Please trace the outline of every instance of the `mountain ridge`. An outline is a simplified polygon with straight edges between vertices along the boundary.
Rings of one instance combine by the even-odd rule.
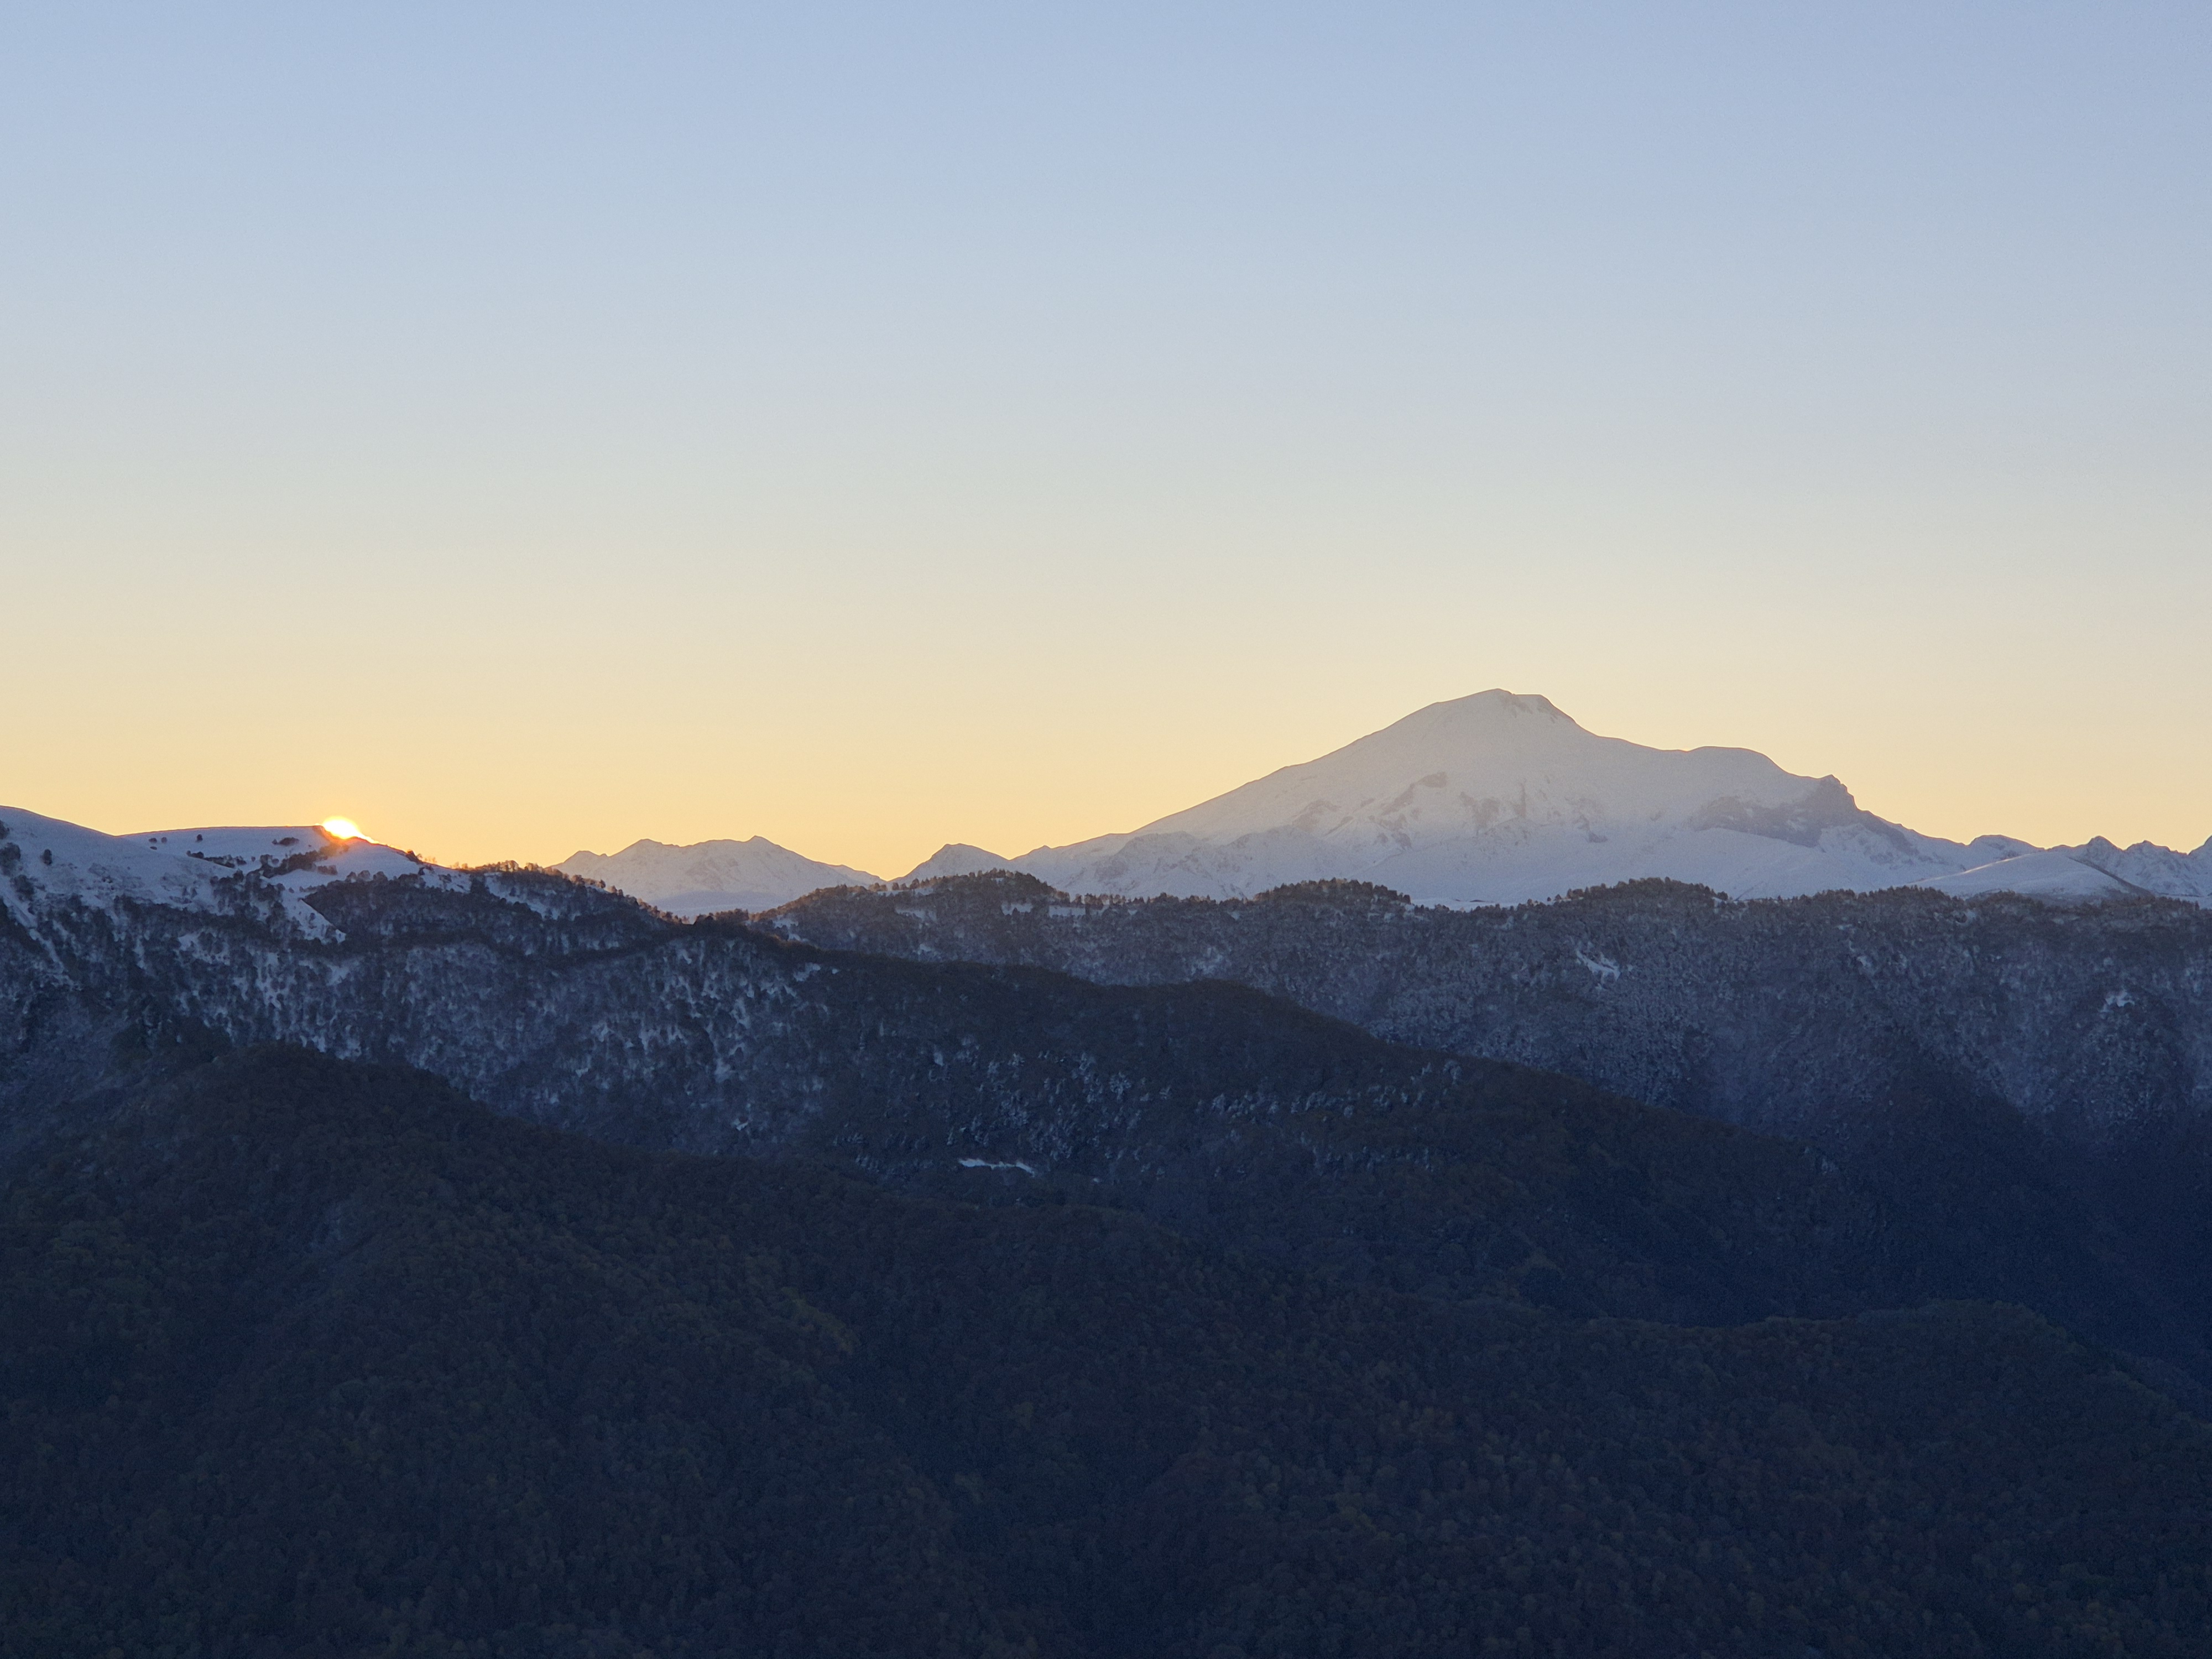
[[[2212,837],[2193,854],[2142,843],[2124,850],[2100,838],[2078,848],[2042,848],[2013,836],[1987,834],[1965,844],[1922,834],[1863,809],[1838,777],[1792,775],[1758,751],[1719,744],[1667,750],[1593,733],[1545,696],[1496,689],[1429,705],[1314,760],[1294,763],[1134,829],[1012,855],[951,842],[897,880],[907,883],[1005,869],[1031,874],[1066,893],[1243,899],[1286,884],[1332,879],[1374,880],[1427,904],[1511,904],[1634,879],[1674,878],[1742,897],[1786,897],[1837,889],[1860,891],[1923,884],[1960,895],[2025,890],[2053,902],[2087,902],[2142,891],[2212,903]],[[674,850],[643,842],[611,859],[580,853],[556,868],[595,878],[678,914],[773,908],[817,887],[875,884],[864,872],[785,854],[785,866],[744,888],[672,878],[633,854],[651,847],[656,858],[707,858],[726,842]],[[2016,856],[2045,854],[2042,863],[2005,868]]]
[[[2142,842],[2124,848],[2100,836],[2076,847],[2040,848],[2015,837],[1987,834],[1965,844],[1921,834],[1864,810],[1838,777],[1794,775],[1755,750],[1720,745],[1666,750],[1592,733],[1546,697],[1496,689],[1427,706],[1318,758],[1292,764],[1133,830],[1008,857],[969,843],[949,842],[897,881],[912,883],[1006,869],[1035,876],[1065,893],[1237,899],[1311,880],[1371,880],[1424,903],[1467,907],[1523,902],[1632,880],[1671,878],[1747,899],[1920,885],[1966,898],[2011,890],[2056,903],[2095,902],[2148,894],[2212,906],[2212,836],[2190,854]],[[34,857],[57,849],[102,891],[185,895],[221,906],[210,884],[289,857],[287,903],[323,880],[374,871],[394,877],[441,867],[362,837],[343,841],[317,827],[156,831],[114,837],[17,809],[0,810],[36,830]],[[611,855],[580,849],[553,866],[685,918],[724,912],[765,913],[823,889],[894,884],[855,866],[821,862],[758,836],[675,846],[643,837]],[[296,917],[312,930],[319,917],[307,907]],[[39,871],[0,872],[38,884]]]
[[[552,867],[561,872],[596,881],[677,915],[688,916],[721,911],[767,909],[822,887],[876,885],[881,878],[854,867],[817,861],[757,835],[744,840],[723,839],[679,846],[642,838],[611,855],[581,849]]]

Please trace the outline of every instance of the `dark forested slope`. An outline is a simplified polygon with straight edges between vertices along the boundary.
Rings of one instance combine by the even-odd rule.
[[[1642,882],[1514,908],[1462,912],[1416,907],[1380,889],[1352,883],[1315,883],[1241,901],[1073,901],[1028,878],[1002,874],[811,896],[763,921],[790,937],[921,960],[1022,963],[1127,986],[1222,981],[1253,986],[1398,1042],[1558,1071],[1648,1102],[1809,1140],[1893,1205],[1950,1231],[2010,1232],[1980,1218],[2028,1194],[2046,1217],[2081,1216],[2203,1322],[2212,1315],[2212,912],[2163,900],[2069,908],[2003,895],[1973,904],[1912,890],[1740,903],[1676,883]]]
[[[570,1656],[1366,1656],[1522,1652],[1632,1656],[2189,1654],[2212,1625],[2212,1448],[2204,1428],[2033,1315],[1990,1306],[1700,1331],[1398,1295],[1182,1240],[1136,1215],[1072,1202],[988,1206],[905,1196],[820,1167],[636,1152],[483,1112],[425,1077],[258,1049],[111,1100],[104,1128],[47,1143],[0,1195],[0,1654]]]
[[[1856,1107],[1929,1090],[1990,1099],[2083,1142],[2212,1112],[2212,910],[2164,899],[2069,908],[2003,894],[1972,903],[1914,890],[1739,902],[1681,884],[1644,880],[1539,904],[1468,911],[1417,907],[1381,889],[1351,882],[1312,883],[1242,900],[1072,900],[1030,878],[1002,873],[945,879],[902,890],[827,890],[763,918],[769,927],[823,945],[927,960],[1023,963],[1119,985],[1218,979],[1250,985],[1399,1042],[1562,1071],[1647,1102],[1816,1138],[1846,1132]]]
[[[1129,1206],[1200,1239],[1411,1291],[1699,1322],[1914,1304],[1932,1296],[2019,1301],[2112,1348],[2212,1381],[2212,1329],[2196,1260],[2168,1260],[2059,1180],[2001,1116],[1895,1191],[1797,1146],[1622,1100],[1560,1077],[1399,1047],[1233,984],[1101,987],[1036,969],[910,962],[819,951],[726,924],[679,925],[592,888],[539,873],[486,872],[458,891],[404,880],[336,883],[313,896],[329,933],[304,938],[268,915],[56,908],[3,975],[14,1023],[0,1089],[11,1133],[32,1138],[96,1096],[108,1073],[167,1043],[290,1042],[339,1056],[422,1066],[496,1109],[628,1144],[829,1161],[902,1190],[995,1201],[1039,1199]]]

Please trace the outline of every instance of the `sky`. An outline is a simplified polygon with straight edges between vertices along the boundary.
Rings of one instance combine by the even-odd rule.
[[[0,802],[111,830],[352,817],[374,836],[455,862],[753,835],[891,876],[952,840],[1009,853],[1134,827],[1443,700],[1495,686],[1545,695],[1593,730],[1659,746],[1750,746],[1928,834],[2198,844],[2212,823],[2212,15],[2186,4],[610,6],[0,6]]]

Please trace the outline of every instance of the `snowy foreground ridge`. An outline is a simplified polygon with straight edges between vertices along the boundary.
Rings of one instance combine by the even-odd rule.
[[[2189,855],[2152,846],[2038,849],[2018,839],[1991,835],[1967,845],[1922,835],[1863,811],[1838,780],[1792,775],[1756,752],[1738,749],[1656,750],[1589,732],[1543,697],[1492,690],[1429,707],[1319,759],[1288,768],[1136,830],[1006,858],[969,845],[947,845],[906,880],[1014,868],[1074,894],[1240,897],[1297,881],[1336,878],[1375,881],[1429,904],[1509,904],[1644,877],[1675,878],[1746,898],[1923,884],[1964,896],[2008,890],[2071,902],[2148,893],[2212,902],[2212,840]],[[819,887],[872,883],[866,872],[816,863],[757,838],[676,848],[646,841],[612,856],[581,853],[562,866],[679,913],[768,908]]]
[[[432,883],[465,888],[469,878],[363,838],[341,839],[317,826],[191,829],[112,836],[13,807],[0,806],[0,907],[23,921],[40,899],[75,899],[104,910],[125,902],[219,913],[250,913],[274,907],[311,938],[328,935],[329,927],[303,897],[321,885],[349,878],[416,876]]]

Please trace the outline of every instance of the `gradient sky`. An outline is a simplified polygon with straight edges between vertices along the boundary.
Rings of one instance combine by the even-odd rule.
[[[1547,695],[1594,730],[1665,746],[1738,744],[1850,784],[1863,805],[1929,833],[2197,843],[2212,833],[2212,18],[2203,5],[358,7],[0,6],[0,800],[110,830],[354,817],[374,836],[456,861],[754,834],[891,875],[956,838],[1008,852],[1133,826],[1445,699],[1495,685]]]

